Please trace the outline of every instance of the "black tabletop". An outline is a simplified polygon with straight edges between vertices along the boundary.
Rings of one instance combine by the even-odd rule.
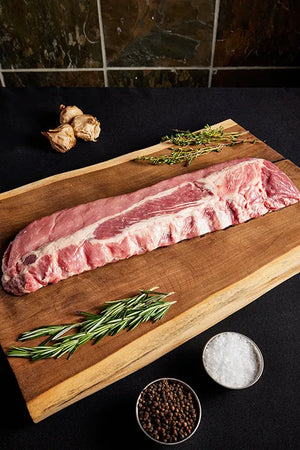
[[[132,446],[147,450],[161,447],[145,437],[138,427],[135,418],[135,403],[140,390],[152,380],[166,376],[182,379],[193,387],[202,402],[203,415],[199,428],[191,439],[176,447],[184,449],[228,449],[232,450],[253,449],[298,449],[300,436],[299,427],[300,397],[299,323],[300,311],[298,275],[283,283],[243,309],[144,368],[36,424],[31,421],[16,381],[3,352],[0,356],[0,373],[2,385],[2,419],[0,423],[0,448],[21,450],[38,449],[114,449]],[[1,126],[0,149],[0,191],[5,191],[51,175],[86,166],[157,143],[162,135],[169,133],[173,129],[198,129],[205,125],[232,118],[287,158],[300,166],[300,89],[192,89],[186,88],[158,89],[93,88],[71,89],[54,88],[36,89],[15,89],[1,88],[0,93]],[[245,390],[228,390],[217,385],[205,374],[201,360],[202,350],[208,339],[218,332],[231,330],[245,334],[255,341],[263,353],[265,364],[264,373],[257,384]],[[97,116],[103,127],[98,143],[79,143],[70,152],[63,154],[54,151],[39,131],[58,126],[58,108],[61,103],[77,105],[86,112]]]

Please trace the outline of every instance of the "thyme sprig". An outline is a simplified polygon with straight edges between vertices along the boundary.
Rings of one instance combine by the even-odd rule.
[[[89,341],[93,340],[95,344],[108,335],[112,336],[124,329],[132,330],[142,323],[151,320],[155,322],[162,318],[174,302],[165,301],[166,297],[172,294],[157,292],[153,289],[147,290],[142,290],[136,295],[132,297],[119,300],[106,302],[98,314],[94,314],[87,312],[79,312],[80,315],[86,317],[83,321],[69,324],[44,326],[33,330],[22,333],[19,337],[19,341],[25,341],[46,336],[49,336],[39,345],[34,347],[20,346],[11,346],[6,354],[11,357],[20,357],[27,358],[34,361],[49,358],[59,358],[68,353],[68,360],[76,350],[82,345]],[[71,334],[66,334],[75,328],[78,329]]]
[[[243,134],[248,132],[225,132],[223,127],[221,126],[215,129],[208,125],[206,125],[203,129],[198,131],[192,132],[188,130],[173,130],[178,132],[174,135],[169,136],[167,135],[161,138],[161,142],[170,141],[174,144],[181,146],[194,145],[198,145],[210,143],[214,141],[225,141],[235,142],[236,139]]]
[[[140,160],[150,161],[154,165],[163,164],[167,164],[171,165],[179,163],[183,163],[186,165],[190,165],[194,159],[201,155],[210,153],[211,152],[220,152],[225,147],[233,146],[239,144],[249,142],[254,144],[257,140],[249,140],[241,138],[241,136],[249,132],[225,132],[223,127],[221,126],[215,129],[208,125],[206,125],[203,130],[192,132],[188,130],[187,131],[173,130],[177,132],[171,136],[167,135],[161,138],[161,142],[168,142],[177,146],[170,146],[171,153],[155,156],[140,156],[135,159]],[[207,144],[213,144],[208,147]]]

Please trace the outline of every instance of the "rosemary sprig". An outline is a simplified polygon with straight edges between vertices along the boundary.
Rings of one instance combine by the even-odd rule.
[[[68,360],[81,345],[91,340],[97,343],[107,335],[113,336],[124,329],[132,330],[143,322],[151,320],[155,322],[163,317],[168,310],[171,304],[176,303],[164,301],[166,297],[172,294],[158,292],[152,290],[140,290],[139,294],[132,297],[119,300],[106,302],[98,314],[94,314],[87,312],[78,312],[81,316],[85,317],[85,321],[62,325],[51,325],[42,327],[22,333],[19,337],[19,341],[25,341],[46,336],[49,337],[39,345],[34,347],[19,346],[11,346],[6,355],[12,357],[21,357],[30,359],[34,361],[49,358],[58,358],[68,353]],[[70,334],[66,334],[75,328],[78,330]]]
[[[155,156],[142,156],[135,158],[138,160],[143,160],[150,161],[153,165],[166,164],[172,165],[179,163],[183,163],[186,165],[190,165],[194,159],[201,155],[213,152],[220,152],[225,147],[231,146],[248,142],[255,144],[256,140],[241,139],[241,136],[248,132],[225,132],[222,126],[215,129],[208,125],[206,125],[203,130],[197,131],[196,132],[175,130],[176,134],[169,136],[168,135],[161,138],[161,141],[176,145],[176,147],[169,147],[172,153]],[[212,144],[211,146],[207,146],[207,144]]]

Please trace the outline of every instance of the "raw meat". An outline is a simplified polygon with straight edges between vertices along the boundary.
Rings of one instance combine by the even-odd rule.
[[[35,291],[43,286],[104,265],[165,246],[244,222],[267,213],[290,205],[300,200],[300,193],[288,177],[273,164],[263,159],[250,158],[231,161],[175,177],[131,193],[114,197],[102,199],[61,211],[35,221],[22,230],[10,244],[4,255],[2,265],[2,283],[5,290],[16,295],[21,295]]]

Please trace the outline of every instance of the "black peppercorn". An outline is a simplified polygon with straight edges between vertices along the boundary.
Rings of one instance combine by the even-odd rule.
[[[143,390],[138,401],[138,416],[142,429],[155,440],[166,443],[179,442],[189,436],[195,429],[197,425],[200,413],[199,404],[196,397],[184,383],[174,379],[161,379],[154,382]]]

